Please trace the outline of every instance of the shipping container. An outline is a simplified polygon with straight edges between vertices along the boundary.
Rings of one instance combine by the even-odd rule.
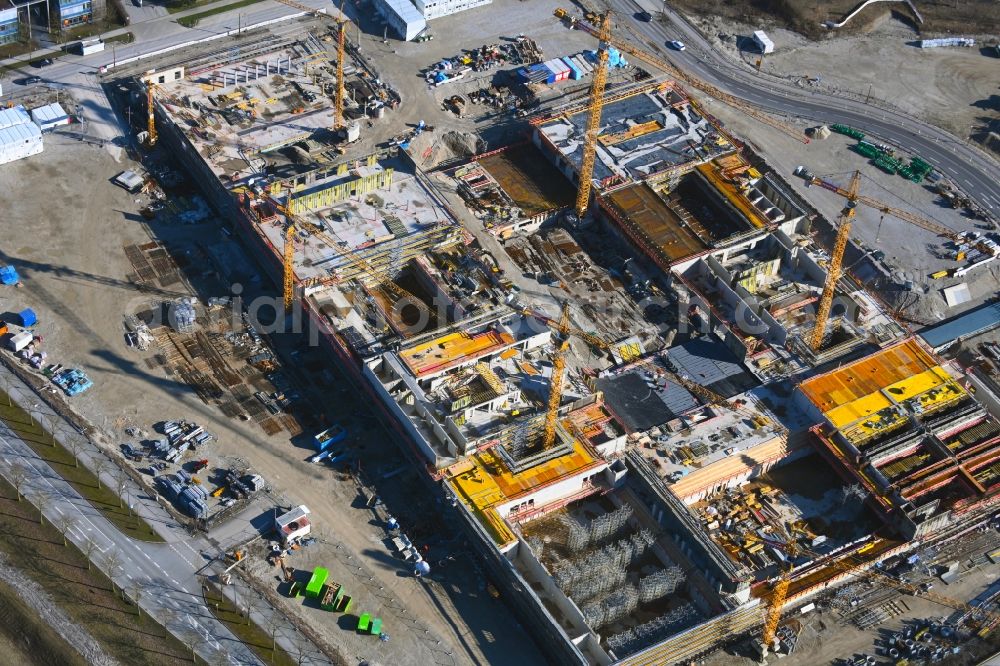
[[[573,80],[578,80],[582,78],[583,74],[581,70],[574,64],[571,58],[567,57],[562,59],[563,64],[564,64],[569,68],[570,72],[569,77]]]
[[[8,348],[15,353],[20,351],[29,345],[32,341],[34,336],[30,331],[23,331],[12,336],[8,341]]]

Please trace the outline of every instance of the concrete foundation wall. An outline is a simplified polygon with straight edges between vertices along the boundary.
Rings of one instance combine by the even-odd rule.
[[[546,609],[540,598],[507,558],[499,550],[479,522],[467,511],[462,510],[457,512],[470,547],[482,564],[488,578],[500,592],[502,598],[550,662],[562,666],[592,666],[590,662]]]

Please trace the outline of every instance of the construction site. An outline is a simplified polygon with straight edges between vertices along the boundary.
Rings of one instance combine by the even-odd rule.
[[[862,286],[846,276],[842,265],[851,207],[831,252],[812,235],[818,215],[786,181],[671,82],[620,82],[606,92],[596,69],[588,99],[529,117],[530,138],[427,175],[409,155],[408,141],[434,129],[423,123],[374,152],[359,152],[364,134],[389,105],[374,89],[351,88],[351,104],[335,89],[348,73],[323,67],[323,41],[307,39],[234,62],[157,74],[150,95],[164,124],[159,137],[174,144],[195,172],[212,176],[204,195],[225,211],[283,293],[287,316],[303,318],[343,371],[369,394],[383,421],[451,500],[495,583],[551,657],[566,663],[647,663],[653,654],[689,659],[743,631],[755,636],[761,650],[791,651],[789,629],[778,626],[782,611],[942,530],[956,512],[979,512],[992,491],[993,418],[912,339]],[[812,402],[790,410],[793,390],[765,386],[837,359],[854,358],[891,344],[928,366],[875,388],[876,407],[827,406],[816,384],[837,381],[820,374],[794,392]],[[920,372],[932,378],[905,388],[900,383]],[[336,105],[315,102],[331,92]]]
[[[310,10],[296,34],[261,33],[131,70],[117,82],[129,107],[143,110],[137,150],[152,157],[139,192],[112,191],[134,225],[117,231],[112,286],[137,292],[101,305],[116,312],[89,347],[123,335],[130,359],[94,362],[99,372],[128,374],[117,387],[96,386],[77,404],[94,421],[100,400],[118,402],[145,387],[178,397],[168,408],[146,405],[112,421],[156,430],[125,456],[150,459],[157,492],[232,555],[231,571],[350,657],[449,664],[511,661],[595,666],[687,663],[736,653],[756,659],[794,655],[798,638],[828,608],[867,622],[904,596],[918,606],[963,614],[942,623],[957,635],[986,637],[1000,622],[993,597],[952,570],[955,587],[931,593],[930,578],[895,576],[890,567],[929,552],[958,553],[963,535],[991,530],[1000,489],[1000,346],[984,337],[976,358],[938,356],[961,338],[988,335],[993,309],[922,339],[864,277],[879,269],[869,232],[851,234],[859,207],[930,235],[959,278],[1000,255],[992,236],[955,232],[861,192],[860,168],[834,178],[784,168],[708,110],[706,96],[800,145],[808,141],[801,127],[765,114],[612,33],[611,15],[558,9],[546,18],[562,36],[509,37],[448,59],[440,55],[483,42],[475,31],[419,60],[413,45],[366,34],[364,56],[349,19]],[[491,111],[469,121],[453,97],[501,66],[533,94],[531,105],[476,95]],[[452,119],[458,129],[504,127],[437,160]],[[859,587],[890,589],[900,597],[851,604]]]

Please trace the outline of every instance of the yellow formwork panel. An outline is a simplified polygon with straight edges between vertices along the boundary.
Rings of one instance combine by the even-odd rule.
[[[884,391],[897,402],[903,402],[943,384],[951,378],[941,367],[936,367],[887,386]]]
[[[877,392],[832,409],[825,414],[827,418],[835,428],[840,429],[845,426],[872,415],[883,409],[890,407],[892,403],[882,394]]]
[[[322,189],[310,193],[292,197],[289,204],[289,208],[293,214],[300,214],[308,210],[313,210],[328,207],[354,196],[359,196],[374,191],[387,188],[392,184],[394,170],[390,168],[369,175],[344,181],[340,181]]]

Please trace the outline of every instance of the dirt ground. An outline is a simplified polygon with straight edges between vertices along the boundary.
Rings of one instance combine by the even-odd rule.
[[[738,20],[747,23],[771,23],[781,27],[788,27],[814,38],[829,34],[822,24],[827,21],[838,22],[858,5],[858,0],[674,0],[671,4],[686,11],[709,16],[719,16]],[[1000,25],[1000,16],[994,11],[995,3],[991,0],[916,0],[915,4],[924,21],[919,27],[923,36],[951,35],[964,35],[971,24],[986,32],[996,30]],[[841,31],[851,32],[863,31],[869,24],[891,14],[916,26],[911,12],[903,4],[881,5],[876,4],[857,15]]]
[[[408,617],[420,618],[424,631],[407,642],[405,623],[393,621],[394,640],[381,646],[380,661],[405,663],[405,653],[430,655],[432,649],[451,653],[443,663],[484,663],[506,653],[527,664],[541,662],[535,647],[501,604],[482,604],[475,571],[438,572],[445,585],[420,583],[401,567],[380,565],[390,554],[379,540],[380,526],[367,523],[371,518],[349,510],[354,496],[333,486],[334,473],[327,467],[308,464],[310,432],[290,443],[287,433],[268,437],[254,424],[226,418],[220,411],[202,402],[191,388],[145,363],[156,351],[141,353],[128,348],[124,342],[123,315],[145,309],[151,302],[185,292],[184,285],[173,285],[163,294],[143,293],[125,278],[132,270],[122,247],[147,241],[152,233],[170,243],[207,243],[225,239],[214,225],[155,224],[148,228],[136,212],[146,203],[107,182],[130,163],[117,164],[104,150],[50,134],[42,154],[7,165],[0,172],[0,190],[22,192],[17,205],[7,210],[2,263],[13,263],[22,275],[23,288],[5,290],[0,308],[12,313],[29,306],[37,310],[48,361],[84,369],[96,386],[71,400],[75,408],[103,432],[104,443],[112,449],[131,439],[122,431],[127,424],[151,430],[152,424],[168,418],[188,418],[201,424],[219,437],[206,454],[212,460],[235,456],[248,461],[289,505],[307,503],[320,534],[360,561],[373,582],[394,593],[394,604]],[[314,404],[329,411],[329,418],[360,417],[362,411],[343,382],[332,387],[312,375],[309,383],[299,374],[300,388],[313,391]],[[374,421],[366,421],[358,432],[369,458],[397,466],[404,464],[394,444]],[[224,287],[210,276],[201,276],[202,297],[226,294]],[[341,648],[346,632],[334,625],[329,642]],[[362,578],[344,573],[347,589],[362,590]],[[24,183],[45,183],[45,187],[25,188]],[[71,176],[86,172],[86,181]]]
[[[821,90],[868,101],[873,107],[891,106],[912,114],[964,138],[976,133],[978,128],[989,124],[1000,111],[1000,68],[997,58],[978,47],[922,49],[915,46],[915,36],[908,26],[885,15],[859,34],[840,34],[816,41],[781,27],[768,27],[768,34],[776,46],[775,52],[764,57],[761,72],[796,82],[806,89]],[[759,54],[746,46],[746,37],[761,26],[732,20],[721,16],[697,16],[693,20],[703,33],[721,50],[733,59],[742,61],[748,68],[755,67]],[[981,23],[975,23],[975,33],[962,33],[973,37],[982,30]],[[980,44],[992,36],[978,35]]]

